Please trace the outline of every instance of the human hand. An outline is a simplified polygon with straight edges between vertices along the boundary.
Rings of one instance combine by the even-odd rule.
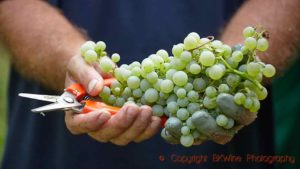
[[[112,116],[108,112],[102,111],[95,111],[84,114],[80,114],[73,112],[66,112],[65,118],[66,126],[72,134],[87,134],[94,139],[100,142],[111,142],[117,145],[125,145],[132,141],[136,142],[140,142],[153,136],[159,128],[160,124],[160,118],[152,116],[152,109],[148,106],[143,106],[139,107],[133,104],[129,104],[122,107],[118,113]],[[108,78],[112,75],[102,73],[96,65],[93,67],[88,64],[79,55],[73,57],[69,62],[67,69],[66,82],[65,80],[66,87],[75,82],[82,84],[90,96],[95,96],[99,94],[103,87],[103,78]]]

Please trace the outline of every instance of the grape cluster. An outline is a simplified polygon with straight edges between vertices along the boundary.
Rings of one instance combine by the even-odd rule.
[[[102,100],[108,104],[120,107],[128,103],[134,103],[138,105],[148,105],[152,107],[153,114],[160,117],[164,116],[168,117],[164,127],[161,133],[162,137],[169,142],[175,144],[180,143],[184,146],[189,147],[195,142],[200,141],[210,140],[212,137],[204,132],[211,127],[221,128],[225,130],[229,130],[240,123],[241,119],[237,119],[235,115],[243,111],[251,111],[247,113],[256,113],[260,107],[260,100],[267,98],[267,89],[261,85],[264,76],[268,78],[274,76],[275,72],[274,65],[262,63],[256,53],[266,51],[269,45],[267,40],[264,36],[266,32],[252,27],[246,27],[243,31],[243,35],[245,40],[243,45],[239,44],[231,47],[218,40],[213,40],[213,37],[200,38],[198,34],[194,32],[187,35],[183,42],[173,46],[171,57],[167,51],[162,49],[144,59],[141,63],[136,61],[130,64],[124,64],[119,67],[114,66],[120,59],[120,55],[116,53],[109,58],[105,50],[106,46],[104,42],[100,41],[96,43],[88,41],[81,46],[81,54],[88,63],[99,63],[100,69],[104,72],[111,72],[116,79],[109,87],[105,86],[99,96]],[[202,126],[203,120],[207,121],[211,121],[211,125]]]

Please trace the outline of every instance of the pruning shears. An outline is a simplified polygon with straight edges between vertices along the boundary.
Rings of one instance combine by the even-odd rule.
[[[19,96],[43,101],[52,102],[52,103],[41,107],[35,108],[31,110],[33,112],[40,113],[52,111],[61,110],[65,111],[67,110],[71,110],[78,113],[87,113],[95,110],[99,110],[100,109],[108,112],[112,115],[116,114],[120,109],[119,107],[116,107],[108,105],[100,101],[91,99],[82,85],[74,83],[65,89],[63,94],[59,96],[55,95],[45,95],[26,93],[19,93]],[[104,85],[106,86],[110,86],[111,84],[115,79],[114,78],[104,79]]]

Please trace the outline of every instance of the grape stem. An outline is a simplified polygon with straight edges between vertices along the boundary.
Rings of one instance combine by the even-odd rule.
[[[208,41],[207,42],[200,45],[194,48],[189,50],[191,52],[196,49],[198,49],[213,41],[214,40],[214,36],[207,36],[206,38],[210,40]]]
[[[247,65],[250,61],[252,57],[253,59],[253,52],[249,51],[250,53],[248,56],[247,63],[246,61]]]
[[[216,57],[219,59],[223,62],[228,69],[227,71],[231,73],[237,74],[238,75],[245,79],[249,80],[250,81],[255,85],[261,90],[263,90],[263,86],[257,81],[252,79],[250,76],[245,73],[232,68],[222,57]]]

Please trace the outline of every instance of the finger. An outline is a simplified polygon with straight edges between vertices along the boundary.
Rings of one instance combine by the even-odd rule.
[[[89,95],[95,96],[99,94],[103,87],[103,78],[99,74],[93,67],[89,65],[83,60],[81,56],[74,56],[69,62],[67,69],[69,73],[70,76],[74,77],[74,78],[78,83],[82,84],[87,91]]]
[[[194,143],[192,144],[195,145],[200,145],[205,141],[200,139],[195,139]]]
[[[257,116],[257,114],[245,110],[242,106],[238,106],[234,101],[234,96],[231,96],[233,95],[222,93],[224,94],[220,94],[217,98],[217,104],[218,106],[224,114],[233,119],[238,123],[243,125],[247,125],[254,121]]]
[[[130,128],[137,116],[139,112],[139,108],[136,105],[130,104],[123,106],[121,110],[117,113],[105,124],[97,131],[89,133],[90,136],[97,140],[101,142],[106,142],[116,137],[124,132],[129,128]]]
[[[142,106],[139,108],[139,112],[136,119],[131,127],[126,131],[122,134],[111,140],[111,142],[117,145],[126,145],[137,137],[146,129],[148,125],[151,120],[152,115],[152,111],[150,107],[148,106]]]
[[[135,137],[134,142],[137,142],[138,143],[148,139],[152,137],[157,133],[160,128],[160,125],[161,121],[159,117],[153,116],[152,115],[150,125],[148,125],[148,126],[144,132],[136,138]]]
[[[93,111],[86,114],[80,114],[68,111],[68,112],[65,113],[65,119],[66,125],[69,130],[72,134],[79,134],[86,133],[90,132],[95,131],[98,129],[107,122],[110,118],[110,113],[109,113],[105,111]]]
[[[66,73],[65,86],[66,87],[67,87],[75,83],[76,83],[74,79],[72,78],[68,72]]]
[[[228,142],[232,139],[235,132],[235,130],[231,129],[226,129],[226,130],[222,128],[217,125],[215,119],[205,111],[196,111],[192,116],[192,121],[195,125],[198,131],[205,134],[206,135],[215,142],[219,144],[224,144]]]

